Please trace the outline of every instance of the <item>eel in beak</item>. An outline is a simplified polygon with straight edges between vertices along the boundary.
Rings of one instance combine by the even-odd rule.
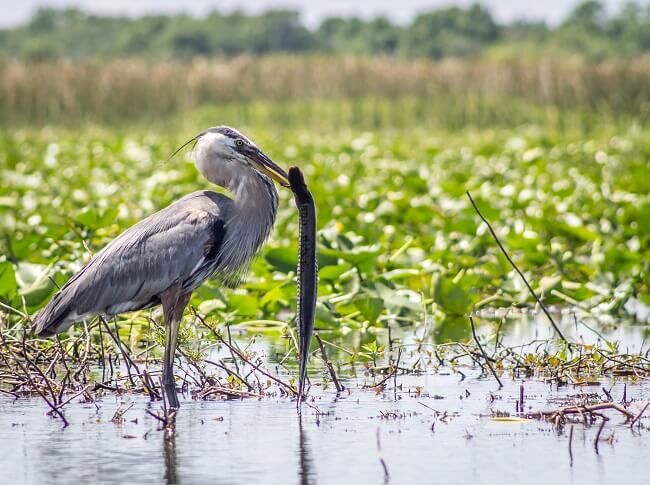
[[[297,273],[298,281],[298,297],[297,314],[298,328],[299,374],[297,397],[298,408],[305,396],[304,391],[307,375],[307,365],[314,324],[317,294],[318,276],[316,253],[316,211],[313,197],[306,186],[303,174],[298,167],[290,167],[288,175],[290,187],[294,194],[295,202],[299,212],[299,253]]]

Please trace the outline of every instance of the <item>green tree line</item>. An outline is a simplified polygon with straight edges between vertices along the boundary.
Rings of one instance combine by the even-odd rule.
[[[499,24],[484,6],[474,5],[467,8],[451,7],[419,14],[407,25],[398,25],[383,17],[366,20],[353,17],[328,17],[312,30],[303,25],[297,11],[275,10],[252,16],[243,12],[225,13],[214,11],[201,19],[185,15],[147,16],[136,18],[97,16],[75,9],[39,9],[27,24],[12,29],[0,30],[0,56],[5,58],[40,59],[106,57],[141,57],[155,59],[282,53],[309,53],[379,55],[407,58],[428,58],[565,54],[595,60],[616,57],[631,57],[650,52],[650,4],[628,3],[616,12],[608,12],[599,1],[587,1],[577,5],[559,25],[551,27],[542,22],[518,21],[506,24]]]

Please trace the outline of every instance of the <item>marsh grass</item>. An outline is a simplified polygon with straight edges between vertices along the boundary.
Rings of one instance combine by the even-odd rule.
[[[262,58],[242,57],[226,60],[147,62],[141,60],[32,62],[6,61],[0,65],[0,124],[7,126],[37,124],[77,124],[85,122],[120,124],[171,117],[197,110],[213,109],[225,116],[245,122],[265,116],[282,124],[345,123],[367,126],[398,126],[415,122],[454,128],[467,125],[516,124],[533,121],[562,123],[568,120],[588,126],[596,122],[634,119],[644,124],[650,116],[650,58],[641,58],[633,63],[569,64],[550,61],[522,62],[399,61],[387,58],[346,58],[311,56],[295,57],[275,56]]]

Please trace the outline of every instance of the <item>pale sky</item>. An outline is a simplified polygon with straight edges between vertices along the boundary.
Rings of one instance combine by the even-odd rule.
[[[58,7],[67,7],[74,6],[97,14],[138,16],[146,14],[175,13],[181,12],[200,16],[216,8],[222,11],[228,11],[239,9],[250,12],[259,12],[271,9],[288,8],[300,11],[304,22],[310,26],[316,25],[323,17],[335,15],[358,15],[364,17],[385,15],[397,22],[406,23],[417,13],[439,7],[454,5],[469,5],[477,2],[472,0],[360,0],[355,2],[350,0],[248,0],[244,1],[226,0],[193,0],[189,1],[175,0],[0,0],[0,27],[8,27],[23,23],[27,20],[39,6]],[[545,20],[551,24],[558,23],[579,0],[547,0],[537,1],[515,0],[479,0],[479,3],[487,6],[499,21],[509,21],[514,19]],[[601,0],[609,10],[617,10],[627,0]]]

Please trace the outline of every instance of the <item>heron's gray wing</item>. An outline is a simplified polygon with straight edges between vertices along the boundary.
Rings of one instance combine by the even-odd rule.
[[[53,333],[64,330],[82,316],[96,314],[114,314],[146,307],[158,303],[158,295],[174,283],[190,281],[196,286],[208,277],[212,269],[206,260],[215,258],[225,233],[225,220],[230,202],[227,197],[211,192],[204,191],[191,194],[133,226],[112,241],[60,290],[35,320],[36,333]]]

